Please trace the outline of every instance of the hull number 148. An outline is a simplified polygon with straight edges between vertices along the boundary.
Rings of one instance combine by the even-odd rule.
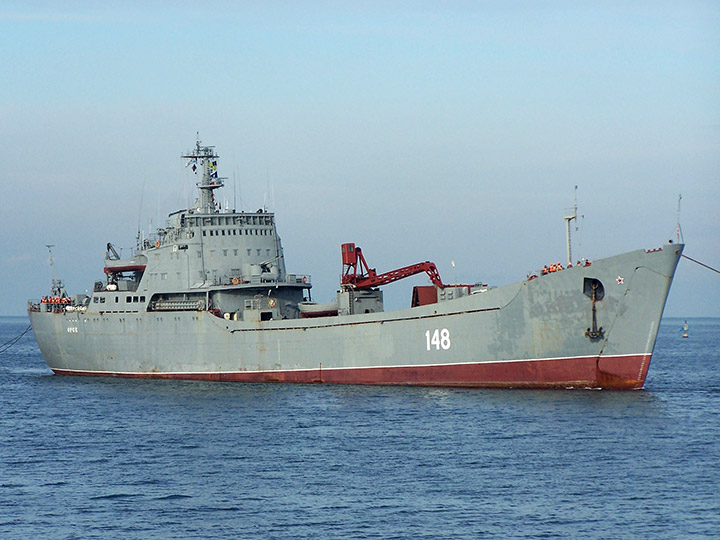
[[[442,329],[436,329],[433,331],[429,330],[425,332],[426,340],[426,347],[429,352],[433,347],[436,351],[441,349],[448,350],[451,346],[450,333],[448,329],[444,328]]]

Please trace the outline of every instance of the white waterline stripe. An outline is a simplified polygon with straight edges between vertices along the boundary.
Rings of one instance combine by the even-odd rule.
[[[74,369],[50,368],[57,372],[82,373],[104,375],[142,375],[146,376],[205,375],[244,374],[302,372],[354,370],[387,369],[425,368],[436,367],[462,366],[526,362],[565,361],[595,358],[601,358],[605,359],[631,357],[644,357],[643,360],[652,355],[648,353],[638,354],[604,355],[599,357],[595,355],[589,355],[573,357],[560,357],[552,358],[505,360],[481,362],[469,362],[430,364],[415,364],[345,367],[336,367],[328,368],[319,366],[313,368],[291,369],[285,369],[218,371],[148,371],[144,372],[128,371],[99,371]]]

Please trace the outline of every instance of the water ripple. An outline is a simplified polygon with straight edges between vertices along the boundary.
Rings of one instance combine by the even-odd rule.
[[[0,370],[0,538],[232,539],[237,538],[377,539],[486,538],[697,538],[719,537],[720,433],[718,419],[720,382],[715,351],[720,349],[720,320],[693,323],[693,340],[678,340],[673,327],[663,322],[646,389],[641,392],[488,390],[245,384],[74,378],[49,375],[30,335],[21,355],[5,357]],[[13,335],[13,325],[0,324],[0,337]]]

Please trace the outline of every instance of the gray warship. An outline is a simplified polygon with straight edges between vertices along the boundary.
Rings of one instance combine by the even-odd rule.
[[[500,286],[443,284],[434,264],[428,261],[381,273],[369,267],[362,250],[351,243],[341,245],[342,276],[336,299],[323,305],[311,302],[311,275],[287,272],[273,213],[262,210],[248,213],[219,208],[214,192],[223,186],[215,148],[197,141],[193,150],[181,155],[199,176],[197,199],[192,207],[171,213],[165,226],[146,237],[139,235],[132,255],[124,259],[110,242],[106,247],[103,280],[95,282],[92,294],[68,295],[61,281],[53,279],[50,295],[28,301],[28,314],[40,351],[55,374],[224,381],[417,385],[480,387],[633,389],[642,387],[648,371],[665,302],[683,246],[680,242],[573,265],[568,246],[568,263],[541,269],[521,282]],[[410,308],[385,312],[381,286],[424,271],[431,284],[413,288]]]

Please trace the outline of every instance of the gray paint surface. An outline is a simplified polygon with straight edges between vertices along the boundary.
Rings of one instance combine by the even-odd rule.
[[[670,243],[655,251],[638,250],[498,288],[453,289],[454,295],[439,295],[439,303],[389,312],[382,311],[382,295],[369,292],[363,304],[370,313],[354,313],[353,292],[346,287],[338,292],[339,315],[302,319],[297,305],[308,299],[311,283],[308,275],[288,274],[273,214],[261,210],[254,213],[220,212],[211,196],[216,184],[217,155],[198,141],[195,150],[183,157],[201,165],[200,193],[194,207],[172,213],[166,225],[148,238],[139,238],[136,251],[126,260],[119,260],[109,245],[106,260],[107,282],[97,282],[92,297],[61,307],[32,301],[28,312],[36,338],[47,364],[53,369],[93,373],[130,374],[189,374],[442,365],[588,357],[651,354],[668,292],[683,245]],[[585,278],[599,279],[605,290],[604,298],[596,303],[598,325],[605,329],[603,339],[589,339],[585,334],[592,321],[592,301],[583,293]],[[145,268],[122,272],[115,270],[139,265]]]

